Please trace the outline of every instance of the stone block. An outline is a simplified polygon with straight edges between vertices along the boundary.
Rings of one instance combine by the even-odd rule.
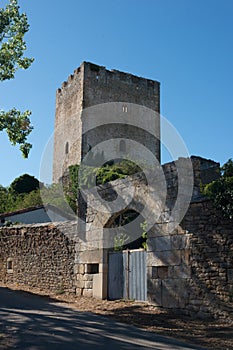
[[[157,268],[157,274],[159,279],[167,279],[168,277],[168,266],[160,266],[158,267]]]
[[[91,297],[89,298],[93,297],[93,290],[91,289],[83,289],[83,296],[86,297]]]
[[[154,252],[148,252],[147,257],[147,262],[148,266],[169,266],[178,265],[182,262],[181,261],[180,251],[176,250],[178,251],[174,251]]]
[[[84,286],[85,289],[92,289],[93,287],[93,281],[85,281]]]
[[[78,288],[77,286],[76,291],[76,295],[78,296],[82,296],[83,293],[83,289],[82,288]]]
[[[83,281],[93,281],[93,275],[91,274],[87,274],[83,275]]]
[[[98,273],[100,274],[95,274],[93,277],[93,297],[100,299],[104,299],[107,298],[107,275],[104,273]]]
[[[161,291],[162,297],[162,306],[166,308],[178,308],[179,302],[178,293],[177,295],[176,288],[175,290],[176,284],[174,283],[172,284],[170,280],[169,280],[162,281],[162,287]]]
[[[103,229],[96,229],[92,227],[90,227],[90,230],[86,232],[86,241],[89,242],[98,241],[102,239],[103,235]]]
[[[191,267],[183,264],[182,264],[178,266],[173,266],[169,268],[169,275],[168,273],[169,278],[173,278],[178,279],[176,278],[186,279],[191,277]]]
[[[227,272],[227,277],[229,282],[232,283],[233,283],[233,269],[228,269]]]
[[[188,304],[188,288],[187,283],[185,280],[179,279],[169,279],[165,280],[162,280],[162,306],[168,308],[177,308],[182,307],[180,308],[186,307],[184,306]]]
[[[184,234],[182,235],[173,235],[171,238],[171,245],[172,249],[185,249],[189,248],[189,236]]]
[[[85,264],[78,264],[76,265],[77,267],[77,273],[80,274],[84,274],[85,272]]]
[[[183,249],[185,250],[180,250],[181,258],[181,262],[186,265],[189,265],[190,263],[191,250],[189,249]]]
[[[161,280],[157,279],[155,280],[148,280],[147,289],[148,287],[148,295],[149,301],[151,301],[157,305],[158,306],[162,306],[162,302],[161,295],[162,297],[161,290]]]
[[[161,237],[150,238],[148,239],[147,244],[148,246],[147,251],[153,251],[157,252],[160,251],[164,251],[171,250],[171,241],[170,236],[159,236]]]
[[[85,285],[85,282],[82,280],[77,280],[76,283],[76,287],[79,288],[83,289]]]
[[[81,263],[98,263],[102,262],[102,254],[103,254],[101,250],[97,250],[97,249],[95,250],[85,251],[81,252],[78,254],[76,254],[76,260],[75,262],[80,264]]]

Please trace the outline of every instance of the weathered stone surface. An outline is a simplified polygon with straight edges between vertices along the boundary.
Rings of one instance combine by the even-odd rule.
[[[93,289],[92,288],[90,289],[84,289],[82,293],[83,296],[86,297],[92,297],[93,295]]]
[[[163,237],[149,238],[147,241],[148,248],[147,249],[148,253],[150,251],[157,251],[155,252],[171,250],[171,240],[170,236],[161,236]]]
[[[212,203],[208,200],[198,197],[196,191],[187,213],[180,225],[174,227],[174,221],[166,222],[169,216],[170,209],[163,208],[165,214],[161,216],[161,220],[156,221],[148,233],[147,272],[148,286],[148,300],[163,307],[186,310],[191,313],[195,313],[201,316],[209,314],[224,317],[232,317],[233,313],[233,236],[232,221],[224,220],[221,215],[213,207]],[[87,295],[92,296],[93,280],[98,280],[99,284],[104,291],[95,295],[107,296],[108,249],[104,249],[114,237],[107,237],[108,232],[103,233],[103,227],[110,227],[117,214],[107,213],[102,214],[101,211],[89,206],[91,198],[87,198],[88,208],[85,219],[89,222],[85,230],[79,231],[80,226],[75,223],[66,223],[62,225],[50,224],[4,228],[0,230],[0,277],[2,281],[35,286],[43,289],[47,288],[54,291],[75,291],[79,295]],[[123,180],[117,180],[108,185],[113,191],[109,191],[113,195],[119,188],[123,189],[128,197],[128,188],[136,187],[136,196],[126,208],[140,212],[146,203],[147,183],[141,173]],[[169,188],[168,197],[170,206],[175,203],[176,169],[174,164],[167,165],[166,175],[169,180]],[[92,268],[91,264],[98,264],[96,272]],[[103,186],[100,190],[106,191]],[[86,270],[87,264],[91,266]],[[193,172],[198,172],[196,167]]]
[[[180,251],[178,250],[174,251],[170,250],[171,251],[148,252],[147,258],[148,264],[148,266],[168,266],[179,265],[181,262],[181,258]]]
[[[227,270],[227,278],[228,282],[233,283],[233,269],[231,268]]]
[[[147,283],[148,289],[148,301],[149,301],[158,306],[162,306],[162,283],[160,279],[154,280],[150,280],[152,279],[148,280],[148,285]]]
[[[30,225],[23,227],[17,226],[10,228],[1,228],[0,233],[0,280],[6,283],[16,283],[20,285],[26,285],[56,292],[73,290],[75,286],[75,248],[76,242],[69,238],[61,230],[61,226],[53,224],[45,224],[43,225]],[[11,261],[12,266],[9,266],[9,261]],[[9,267],[13,268],[9,271]]]
[[[190,235],[184,234],[182,235],[174,235],[170,238],[171,242],[171,248],[174,249],[187,249],[189,246],[189,239]]]
[[[162,306],[166,308],[174,308],[172,309],[179,308],[184,308],[187,303],[188,293],[187,284],[186,280],[178,279],[168,279],[166,280],[162,280]]]
[[[159,280],[160,279],[167,279],[168,277],[168,266],[159,266],[161,267],[157,267],[157,272]]]
[[[131,104],[141,105],[159,113],[160,107],[160,83],[156,81],[135,76],[134,75],[114,70],[109,71],[104,67],[95,65],[84,61],[68,81],[57,91],[56,98],[56,112],[54,146],[53,179],[56,183],[70,165],[78,164],[90,148],[110,138],[119,138],[135,140],[152,151],[158,160],[160,160],[160,138],[159,117],[155,124],[155,130],[158,136],[156,138],[151,135],[142,128],[134,127],[129,124],[126,131],[124,125],[118,124],[110,125],[109,120],[105,122],[99,128],[89,124],[87,119],[83,117],[82,113],[88,107],[113,102],[123,101],[123,112],[129,112]],[[86,127],[93,129],[83,135],[82,132]]]
[[[171,266],[169,269],[169,277],[172,278],[186,279],[191,277],[191,267],[183,264],[182,264],[178,266]]]

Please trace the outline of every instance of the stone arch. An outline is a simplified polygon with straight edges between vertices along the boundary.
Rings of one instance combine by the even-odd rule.
[[[103,228],[119,228],[119,234],[124,233],[128,238],[128,242],[126,238],[126,240],[124,245],[124,249],[137,249],[142,248],[143,242],[147,241],[146,240],[145,238],[142,238],[142,230],[140,226],[140,224],[144,222],[144,218],[141,216],[140,218],[140,211],[138,210],[134,207],[131,208],[127,208],[119,212],[115,213],[111,216],[109,218],[105,224]],[[132,230],[131,226],[135,228],[134,224],[134,220],[137,226],[137,230],[135,230],[136,233],[135,238],[131,231]],[[140,219],[136,221],[135,220],[137,219]],[[130,226],[127,224],[131,224]]]

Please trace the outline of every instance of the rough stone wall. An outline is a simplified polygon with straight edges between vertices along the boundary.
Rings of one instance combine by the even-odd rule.
[[[84,98],[85,108],[101,103],[110,102],[120,102],[140,104],[158,112],[160,112],[160,83],[153,80],[140,77],[127,73],[115,70],[107,70],[105,67],[96,65],[91,63],[85,62],[84,85]]]
[[[148,282],[148,300],[157,305],[165,308],[180,309],[185,309],[188,304],[188,282],[191,278],[190,259],[190,235],[179,227],[172,232],[166,231],[166,225],[164,224],[149,233],[148,241],[148,249],[147,264],[148,270],[147,274]]]
[[[54,148],[53,171],[53,181],[57,183],[69,165],[80,163],[81,155],[82,130],[81,117],[81,113],[83,105],[83,87],[84,67],[82,64],[81,67],[74,71],[74,74],[69,76],[68,81],[64,82],[61,87],[57,90],[56,97],[56,111],[54,135]]]
[[[111,125],[102,125],[91,132],[85,134],[86,127],[85,122],[85,118],[82,118],[82,113],[85,108],[100,104],[112,102],[125,102],[124,108],[128,109],[127,103],[139,104],[160,114],[160,83],[152,80],[134,76],[134,75],[113,70],[109,71],[103,67],[92,64],[84,61],[79,68],[69,78],[67,82],[64,82],[61,88],[57,90],[56,101],[56,112],[54,146],[53,181],[57,183],[69,165],[78,164],[88,150],[101,142],[110,138],[126,138],[138,141],[142,145],[151,150],[160,162],[160,122],[159,117],[153,122],[157,137],[155,137],[139,128],[128,125],[117,124]]]
[[[153,230],[149,233],[148,244],[148,300],[162,307],[181,310],[188,313],[195,313],[199,316],[206,316],[211,315],[232,318],[233,314],[233,230],[232,221],[223,219],[220,213],[214,209],[211,201],[205,199],[191,203],[189,209],[180,225],[170,233],[168,225],[164,224],[155,226]]]
[[[101,204],[110,209],[118,195],[127,203],[126,209],[131,209],[142,213],[145,205],[154,210],[154,215],[161,207],[156,208],[148,199],[150,188],[144,174],[136,174],[123,180],[117,180],[97,188],[98,196],[90,191],[88,195],[86,211],[82,221],[68,223],[20,226],[0,229],[0,279],[5,282],[22,284],[56,291],[63,290],[69,292],[75,292],[80,295],[106,297],[108,261],[108,248],[113,246],[113,236],[109,236],[109,231],[105,232],[103,228],[111,228],[111,223],[119,213],[101,210]],[[147,265],[148,293],[148,300],[156,305],[188,313],[195,313],[200,316],[214,315],[228,318],[233,316],[233,228],[232,221],[224,220],[219,212],[214,209],[210,200],[202,197],[200,191],[195,191],[195,185],[192,200],[185,216],[178,227],[172,228],[165,215],[158,220],[148,232]],[[200,179],[208,177],[208,181],[217,176],[217,164],[195,157],[193,158],[195,179],[194,184],[200,184]],[[167,201],[170,205],[168,213],[172,208],[177,187],[177,170],[174,163],[168,163],[163,168],[167,182],[168,195]],[[211,173],[207,174],[208,163]],[[205,177],[201,172],[205,169]],[[165,205],[164,211],[168,210]]]
[[[219,316],[233,315],[233,221],[224,219],[221,214],[215,210],[211,201],[206,200],[195,203],[192,203],[181,225],[184,230],[190,233],[190,257],[191,279],[189,285],[188,309],[202,315],[209,313]]]
[[[212,160],[196,156],[191,156],[192,166],[193,164],[194,178],[194,185],[193,196],[193,200],[202,198],[203,197],[200,190],[202,184],[204,185],[209,183],[219,178],[220,174],[220,163],[216,162]]]
[[[162,215],[160,220],[149,230],[147,244],[147,268],[148,290],[148,300],[156,305],[188,313],[195,313],[199,316],[206,316],[211,315],[225,317],[231,317],[233,311],[232,307],[233,295],[233,227],[231,221],[222,219],[221,214],[214,209],[210,201],[202,196],[200,190],[200,180],[203,184],[205,175],[206,182],[214,180],[218,175],[219,164],[197,157],[192,157],[194,176],[194,187],[192,201],[182,222],[174,230],[170,224],[166,222],[166,217]],[[127,208],[141,212],[147,198],[148,186],[146,179],[141,173],[123,180],[117,180],[111,183],[98,187],[98,193],[104,201],[107,208],[118,193],[126,199],[132,194],[130,188],[134,188],[134,195]],[[111,245],[110,240],[104,242],[104,234],[101,227],[110,227],[117,213],[113,215],[96,210],[100,207],[97,197],[90,193],[86,216],[86,231],[87,237],[92,237],[95,250],[106,244]],[[173,162],[162,166],[166,178],[168,194],[166,202],[171,207],[164,207],[168,212],[172,210],[177,192],[178,182],[176,164]],[[208,165],[211,169],[208,175]],[[205,172],[203,177],[202,168]]]
[[[34,225],[16,226],[10,228],[0,228],[0,280],[5,283],[12,283],[20,285],[25,285],[38,288],[42,290],[48,290],[59,293],[66,292],[71,293],[75,292],[75,244],[74,240],[59,229],[59,225],[51,224]],[[71,233],[71,225],[66,223],[66,228]]]
[[[79,281],[77,291],[78,294],[91,296],[92,295],[99,296],[103,289],[102,296],[107,297],[107,284],[108,262],[108,249],[112,250],[114,246],[114,232],[105,231],[105,229],[111,226],[111,222],[116,216],[112,216],[109,212],[112,200],[116,194],[121,195],[125,200],[129,195],[129,199],[133,189],[134,193],[134,201],[129,203],[126,209],[132,209],[140,212],[144,201],[148,192],[145,179],[142,174],[136,174],[136,175],[122,180],[118,180],[97,187],[98,195],[97,195],[91,191],[88,193],[86,209],[85,215],[81,215],[83,220],[79,227],[79,234],[82,238],[82,243],[78,246],[79,252],[77,256],[76,261],[78,272],[77,278]],[[88,268],[91,268],[91,264],[98,264],[99,270],[98,274],[87,274]],[[137,235],[135,231],[133,235]],[[140,233],[138,233],[138,237],[140,237]]]
[[[220,174],[220,164],[217,162],[211,160],[196,156],[191,156],[190,160],[192,164],[193,186],[193,191],[191,201],[199,200],[204,197],[201,191],[201,186],[209,183],[219,178]],[[168,208],[172,208],[174,205],[177,198],[179,182],[178,184],[178,176],[177,167],[182,166],[178,163],[185,161],[185,158],[179,158],[178,160],[164,164],[163,166],[163,170],[165,177],[167,185],[167,199],[166,204]]]
[[[130,104],[135,104],[146,107],[151,110],[160,113],[160,84],[159,82],[115,70],[108,70],[104,67],[95,65],[91,63],[85,63],[84,78],[84,107],[86,108],[103,103],[116,102],[122,102],[125,109],[130,110]],[[146,125],[148,119],[144,118],[144,128],[136,127],[134,124],[133,115],[125,113],[126,120],[131,118],[131,125],[117,124],[110,125],[110,121],[104,124],[85,135],[83,148],[87,142],[92,147],[105,140],[119,138],[134,140],[143,145],[153,153],[160,163],[160,122],[159,118],[155,118],[155,125],[153,126],[155,130],[151,130],[151,125]],[[132,150],[127,149],[128,154],[132,154]],[[156,133],[157,139],[151,135]],[[152,134],[145,131],[149,129]]]

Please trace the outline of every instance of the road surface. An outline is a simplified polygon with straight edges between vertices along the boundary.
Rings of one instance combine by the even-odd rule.
[[[0,343],[0,350],[4,349],[31,350],[71,350],[88,349],[117,350],[121,349],[126,350],[150,349],[163,350],[199,350],[203,348],[183,344],[175,340],[144,331],[130,325],[122,324],[106,317],[78,311],[74,308],[68,307],[66,303],[58,302],[51,299],[22,292],[14,291],[4,288],[0,288],[0,334],[2,330],[10,336],[10,342],[7,346]]]

